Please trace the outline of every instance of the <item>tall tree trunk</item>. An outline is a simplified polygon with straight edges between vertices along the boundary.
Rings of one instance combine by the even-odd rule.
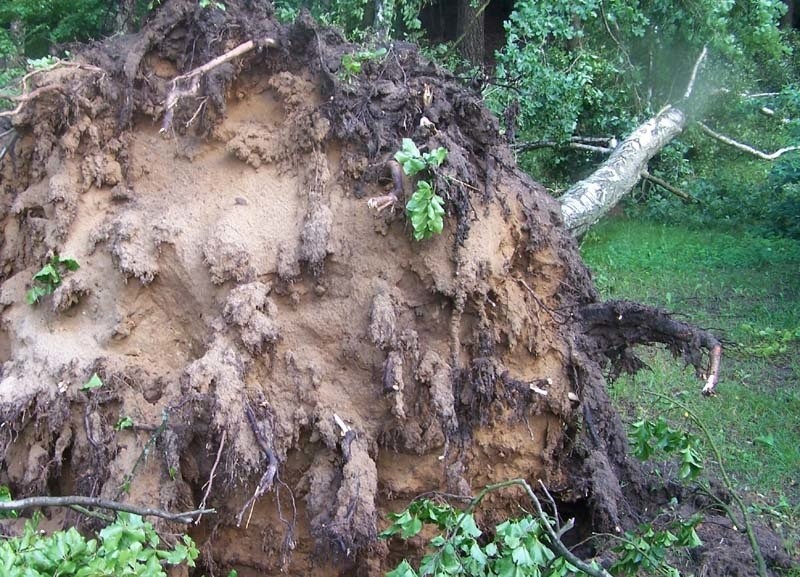
[[[798,0],[784,0],[787,10],[783,17],[781,19],[781,27],[786,29],[799,26],[800,24],[800,15],[798,15]]]
[[[612,208],[637,184],[649,162],[659,151],[684,130],[687,120],[686,114],[678,107],[670,106],[642,124],[620,143],[605,162],[587,178],[573,185],[560,199],[562,214],[566,225],[576,237],[582,236],[595,223]]]
[[[471,0],[458,0],[457,25],[457,38],[459,53],[471,63],[477,66],[483,66],[485,53],[484,40],[484,13],[487,3],[482,5],[474,6]]]

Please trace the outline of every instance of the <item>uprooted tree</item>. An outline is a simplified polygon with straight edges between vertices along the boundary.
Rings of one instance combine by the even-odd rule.
[[[477,96],[405,43],[392,44],[384,56],[360,59],[358,71],[342,69],[343,56],[359,52],[336,32],[302,17],[291,26],[278,25],[264,5],[226,1],[226,11],[201,9],[191,0],[165,1],[141,32],[88,47],[72,62],[29,76],[10,118],[14,138],[2,160],[0,388],[0,481],[20,497],[71,494],[195,514],[207,571],[231,568],[323,576],[349,568],[376,575],[391,565],[392,551],[375,540],[379,518],[429,490],[467,496],[486,484],[518,477],[541,480],[560,503],[582,513],[580,522],[599,531],[632,526],[647,496],[638,468],[628,459],[625,433],[605,391],[604,373],[639,368],[632,346],[660,342],[693,364],[714,391],[721,345],[714,336],[647,307],[625,302],[600,302],[556,201],[518,169],[495,120]],[[415,243],[400,204],[374,215],[372,198],[410,195],[410,182],[391,168],[404,137],[424,150],[447,149],[447,160],[430,176],[447,209],[443,234]],[[56,253],[81,263],[34,307],[24,301],[34,275]],[[509,495],[493,500],[497,516],[514,509]]]

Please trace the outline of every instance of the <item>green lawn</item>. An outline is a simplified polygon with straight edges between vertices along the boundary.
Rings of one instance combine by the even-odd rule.
[[[707,399],[700,395],[701,384],[691,370],[662,351],[641,351],[651,369],[613,383],[611,392],[626,421],[667,415],[677,426],[692,428],[680,411],[646,393],[653,390],[687,404],[708,427],[722,453],[732,477],[757,510],[774,517],[773,521],[795,533],[800,519],[800,242],[783,239],[767,239],[715,229],[695,230],[650,222],[619,219],[599,224],[582,242],[582,253],[604,298],[625,298],[663,307],[684,319],[714,330],[725,342],[718,395]]]

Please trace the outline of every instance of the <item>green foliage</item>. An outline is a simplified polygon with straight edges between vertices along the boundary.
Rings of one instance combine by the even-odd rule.
[[[396,536],[406,541],[419,534],[426,525],[434,527],[436,535],[428,540],[427,553],[422,559],[417,570],[405,559],[385,577],[414,577],[428,575],[439,577],[454,575],[475,576],[492,575],[498,577],[559,577],[569,575],[585,575],[563,559],[556,556],[548,545],[542,521],[529,516],[507,520],[495,527],[493,538],[488,539],[478,527],[471,512],[458,511],[449,505],[425,499],[412,502],[404,512],[389,515],[391,525],[378,536],[384,540]]]
[[[33,287],[26,292],[26,302],[30,305],[37,304],[42,297],[52,294],[57,287],[62,283],[63,275],[66,271],[74,271],[81,267],[75,259],[67,257],[61,257],[56,253],[42,269],[34,275],[32,283]]]
[[[80,391],[89,391],[103,386],[103,382],[97,373],[93,373],[89,380],[81,386]]]
[[[314,18],[322,24],[334,26],[342,30],[349,39],[363,41],[373,33],[374,7],[372,0],[277,0],[273,2],[276,16],[281,22],[290,22],[296,19],[302,9],[308,9]],[[385,23],[385,30],[391,38],[402,38],[412,40],[421,40],[423,35],[421,22],[419,16],[424,0],[383,0],[383,19]]]
[[[592,229],[582,243],[582,253],[605,299],[630,299],[691,314],[691,320],[738,344],[724,347],[719,395],[710,399],[699,395],[700,384],[693,370],[676,363],[667,350],[640,350],[651,370],[618,379],[609,390],[619,411],[628,421],[668,419],[673,427],[684,426],[684,413],[657,402],[643,402],[642,390],[655,391],[685,403],[705,423],[725,460],[725,466],[734,481],[762,511],[770,511],[779,502],[800,503],[800,488],[796,481],[800,463],[800,446],[797,442],[796,418],[800,411],[800,389],[788,384],[800,381],[800,341],[794,340],[779,344],[786,349],[767,358],[757,352],[758,345],[783,340],[778,335],[793,332],[800,326],[800,303],[798,297],[800,266],[800,241],[776,237],[764,238],[753,233],[712,226],[698,228],[622,218],[609,220]],[[766,521],[781,528],[796,557],[800,552],[800,509],[782,509],[784,517],[770,515]],[[707,445],[703,444],[707,468],[712,467]],[[757,333],[769,327],[774,336],[760,337]]]
[[[416,184],[416,190],[406,205],[406,211],[412,223],[414,240],[420,241],[442,232],[444,223],[443,218],[445,214],[444,199],[436,193],[434,188],[429,180],[420,178]],[[422,154],[411,139],[405,138],[400,151],[395,154],[395,158],[401,165],[405,174],[411,176],[426,172],[433,176],[435,171],[447,159],[447,150],[441,147]]]
[[[0,36],[0,59],[21,57],[36,58],[46,56],[53,45],[74,41],[86,41],[99,38],[109,32],[113,23],[114,9],[102,0],[17,0],[0,4],[0,30],[5,31]]]
[[[0,502],[8,502],[12,500],[12,496],[8,487],[4,485],[0,485]],[[18,512],[11,510],[13,511],[0,511],[0,519],[7,518],[14,518],[18,517]]]
[[[114,426],[115,431],[120,431],[132,428],[134,426],[134,422],[129,416],[125,416],[120,418]]]
[[[628,576],[634,576],[643,572],[657,572],[670,577],[680,577],[680,572],[666,562],[666,555],[670,548],[675,547],[694,548],[700,546],[702,542],[696,532],[696,527],[702,519],[699,515],[691,519],[674,523],[670,529],[656,530],[650,525],[642,525],[637,533],[626,531],[620,544],[611,549],[619,556],[609,570],[615,575]]]
[[[666,453],[675,453],[679,456],[680,466],[678,475],[682,479],[695,479],[703,469],[703,459],[699,451],[699,438],[692,434],[671,427],[665,419],[660,418],[656,421],[640,420],[631,425],[630,437],[633,453],[639,460],[647,460],[651,458],[659,451]]]
[[[689,7],[673,0],[661,0],[645,3],[628,0],[605,2],[598,0],[540,2],[536,0],[517,1],[506,25],[506,44],[498,55],[498,76],[502,82],[516,82],[518,90],[498,92],[499,106],[516,98],[520,104],[520,126],[542,138],[562,139],[574,133],[622,134],[633,123],[679,97],[702,45],[707,45],[716,56],[715,73],[725,80],[735,80],[757,70],[754,61],[758,58],[763,76],[765,60],[780,74],[782,59],[789,51],[778,30],[778,22],[784,8],[780,0],[753,0],[748,10],[743,10],[733,1],[700,0]]]
[[[340,75],[343,81],[347,82],[351,81],[353,77],[359,75],[362,71],[362,65],[366,62],[378,60],[384,57],[388,51],[384,48],[380,48],[376,50],[364,50],[350,54],[342,55]]]
[[[222,11],[226,11],[226,7],[224,3],[220,1],[216,0],[199,0],[199,4],[200,8],[204,9],[210,7]]]
[[[753,355],[768,358],[786,354],[794,343],[800,342],[800,327],[785,329],[776,329],[772,327],[756,328],[747,322],[741,325],[742,332],[747,335],[746,340],[742,345],[747,352]]]
[[[368,25],[366,21],[367,11],[371,4],[370,0],[332,0],[324,2],[320,0],[277,0],[273,3],[277,18],[284,22],[294,21],[302,9],[308,9],[316,20],[322,24],[335,26],[339,28],[349,37],[355,39],[362,39]]]
[[[100,531],[97,539],[87,539],[74,528],[47,535],[40,534],[37,529],[38,516],[26,523],[24,535],[0,541],[0,567],[4,576],[11,577],[167,577],[165,567],[184,564],[193,568],[199,552],[191,538],[186,536],[172,547],[165,547],[152,525],[136,515],[120,512],[115,521]]]

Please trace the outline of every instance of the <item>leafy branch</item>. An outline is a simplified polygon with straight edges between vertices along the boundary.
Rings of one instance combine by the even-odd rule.
[[[713,453],[724,485],[741,514],[745,530],[756,564],[759,577],[768,577],[766,564],[755,534],[746,505],[736,489],[725,467],[721,452],[705,424],[692,409],[685,404],[664,394],[654,391],[645,391],[646,393],[663,400],[682,410],[685,416],[691,420],[700,430]],[[726,512],[733,522],[737,523],[732,515],[729,507],[725,506]]]
[[[641,420],[633,424],[629,435],[634,456],[643,461],[650,459],[658,450],[667,453],[677,453],[680,459],[679,478],[686,480],[694,479],[703,471],[702,456],[699,451],[700,439],[693,434],[670,427],[664,417],[655,422],[646,420]]]
[[[446,159],[448,152],[446,148],[440,147],[422,154],[411,139],[404,138],[402,142],[402,149],[395,154],[394,158],[402,167],[404,173],[409,176],[425,173],[429,176],[417,180],[415,192],[406,205],[406,210],[412,224],[414,231],[413,235],[415,240],[420,241],[442,232],[443,228],[444,206],[444,199],[436,193],[431,178]]]
[[[495,575],[499,577],[546,575],[550,577],[560,577],[568,575],[589,575],[593,577],[611,577],[609,573],[595,563],[585,563],[570,551],[561,540],[562,536],[574,526],[574,520],[558,526],[557,510],[553,519],[544,512],[539,500],[528,483],[521,478],[486,486],[470,503],[464,511],[457,511],[447,504],[440,504],[426,499],[413,502],[404,512],[390,515],[392,524],[378,536],[384,539],[398,536],[402,539],[408,539],[420,533],[425,525],[434,525],[440,532],[428,542],[433,551],[422,558],[418,571],[405,559],[385,577],[416,577],[426,575]],[[489,493],[513,486],[521,486],[533,503],[536,514],[506,521],[495,527],[494,538],[484,545],[478,540],[483,534],[476,524],[473,515],[474,510]]]

